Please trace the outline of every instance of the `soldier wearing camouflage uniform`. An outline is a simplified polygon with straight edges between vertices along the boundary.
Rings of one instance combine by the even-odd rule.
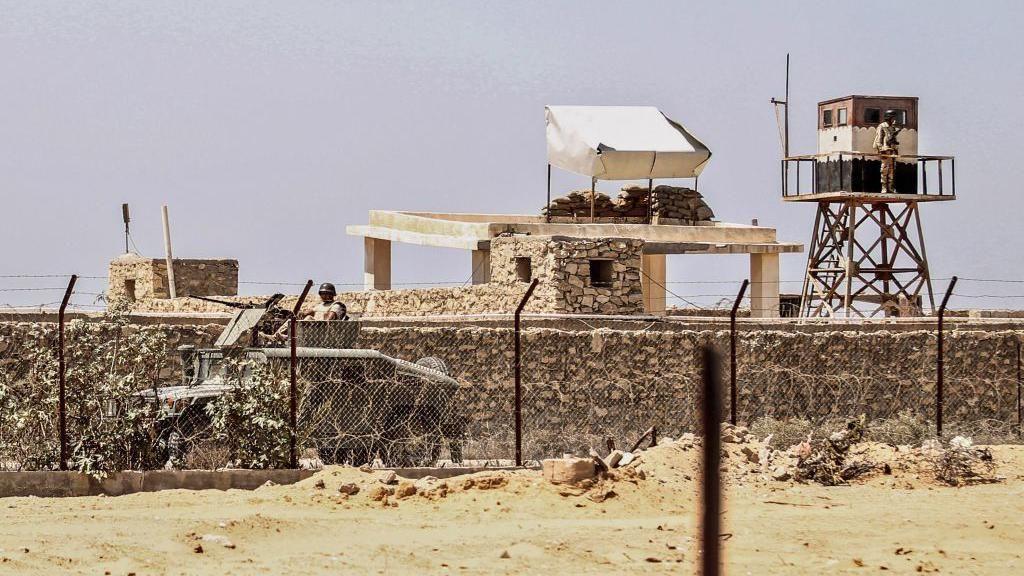
[[[876,134],[873,144],[874,149],[882,156],[881,161],[881,188],[883,193],[895,193],[894,180],[896,158],[899,154],[897,137],[901,129],[896,123],[896,118],[894,113],[890,111],[885,114],[884,121],[878,125]]]

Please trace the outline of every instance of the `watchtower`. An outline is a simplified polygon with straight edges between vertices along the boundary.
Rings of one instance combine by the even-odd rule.
[[[929,307],[934,312],[935,304],[919,211],[920,203],[955,200],[955,162],[952,156],[918,156],[918,99],[914,97],[868,96],[854,95],[818,103],[817,154],[785,157],[782,162],[783,201],[817,203],[817,209],[801,296],[801,316],[858,317],[922,315],[924,308],[923,297],[926,293]]]

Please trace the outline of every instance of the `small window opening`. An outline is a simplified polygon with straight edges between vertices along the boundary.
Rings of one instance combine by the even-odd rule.
[[[865,108],[864,113],[864,124],[879,124],[881,121],[881,110],[878,108]]]
[[[612,260],[589,260],[591,287],[610,287],[612,283]]]
[[[831,127],[833,124],[833,115],[831,109],[826,109],[828,110],[823,110],[822,115],[822,123],[824,127]]]
[[[136,279],[124,279],[124,290],[127,300],[132,302],[136,301]]]
[[[530,282],[532,279],[532,272],[531,257],[516,257],[515,259],[517,279],[521,282]]]
[[[837,125],[842,126],[847,125],[847,108],[839,108],[837,112]]]
[[[895,121],[896,125],[900,126],[904,126],[906,123],[906,110],[902,109],[889,109],[885,111],[887,116],[891,114],[895,117]]]

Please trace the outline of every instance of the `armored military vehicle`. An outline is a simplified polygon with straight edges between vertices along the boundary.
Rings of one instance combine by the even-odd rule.
[[[414,363],[389,356],[376,350],[355,347],[361,323],[350,321],[301,321],[296,323],[297,395],[297,443],[300,450],[315,448],[320,459],[326,463],[366,464],[378,459],[388,466],[434,465],[446,445],[453,462],[461,462],[464,425],[457,400],[459,387],[442,360],[429,356]],[[261,305],[227,303],[238,310],[212,348],[179,347],[183,376],[180,385],[150,387],[134,394],[135,402],[151,402],[157,407],[154,425],[157,436],[168,451],[168,463],[175,466],[210,427],[209,405],[258,372],[287,382],[291,355],[290,343],[284,336],[289,312],[279,309],[280,296],[276,296]],[[244,335],[249,339],[246,346],[238,346]]]

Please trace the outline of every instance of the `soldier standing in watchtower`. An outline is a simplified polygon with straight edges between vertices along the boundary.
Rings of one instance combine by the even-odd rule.
[[[895,193],[894,181],[896,158],[899,154],[897,137],[902,128],[897,125],[895,112],[889,111],[885,115],[883,122],[878,125],[873,147],[882,156],[881,161],[881,187],[883,193]]]

